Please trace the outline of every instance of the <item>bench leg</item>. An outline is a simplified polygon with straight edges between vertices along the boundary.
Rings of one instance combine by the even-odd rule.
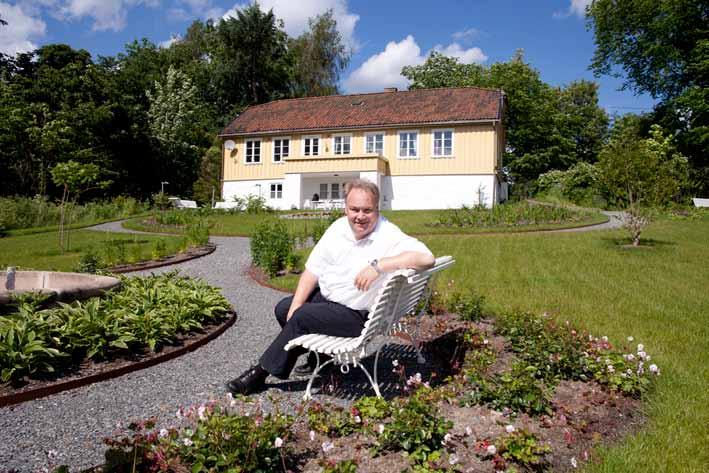
[[[375,358],[375,367],[374,369],[375,379],[373,379],[369,372],[366,369],[361,363],[357,363],[357,364],[367,377],[371,384],[373,389],[375,392],[376,396],[380,398],[382,397],[379,388],[378,383],[375,381],[377,373],[376,372],[376,367],[377,363]],[[377,353],[377,357],[378,359],[379,350]]]
[[[321,365],[320,362],[320,358],[318,352],[314,352],[316,356],[316,368],[314,369],[306,388],[306,391],[303,398],[306,401],[312,398],[311,391],[312,385],[314,380],[322,368],[329,364],[334,362],[335,358],[332,358]]]

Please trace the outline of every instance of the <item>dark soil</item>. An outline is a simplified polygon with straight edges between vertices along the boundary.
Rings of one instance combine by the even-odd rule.
[[[155,353],[148,350],[129,353],[121,352],[113,358],[102,361],[82,360],[60,371],[40,377],[27,377],[13,383],[0,384],[0,406],[17,403],[12,398],[16,396],[25,394],[26,400],[39,398],[62,390],[55,389],[66,383],[76,383],[66,389],[82,386],[99,380],[91,380],[90,377],[98,377],[102,380],[107,379],[150,366],[156,362],[165,361],[179,355],[178,351],[188,352],[198,347],[226,325],[232,323],[235,315],[231,314],[226,319],[216,323],[205,325],[202,330],[178,337],[174,344],[162,346]]]
[[[639,410],[641,401],[608,391],[596,382],[562,381],[554,391],[552,400],[553,414],[536,417],[493,410],[485,406],[461,407],[455,398],[463,392],[455,392],[453,398],[438,402],[439,413],[453,423],[445,454],[438,466],[458,472],[498,472],[490,454],[485,453],[485,446],[506,433],[506,427],[511,425],[517,430],[523,429],[535,435],[540,444],[551,446],[552,451],[544,457],[543,463],[530,470],[523,466],[507,463],[521,471],[571,471],[593,460],[595,447],[613,442],[639,429],[645,421]],[[375,434],[360,433],[333,439],[316,432],[313,440],[305,416],[300,416],[294,427],[296,438],[287,441],[296,448],[289,457],[299,463],[291,467],[293,471],[320,472],[325,464],[333,465],[344,460],[356,460],[358,473],[397,473],[412,468],[409,459],[401,453],[387,453],[374,459],[369,451],[375,441]],[[441,385],[446,376],[456,376],[455,367],[464,354],[457,353],[458,338],[469,323],[460,321],[456,316],[450,314],[423,318],[419,333],[428,362],[425,368],[410,360],[405,362],[407,377],[420,370],[425,381],[432,372],[438,372],[437,382],[432,381],[431,385]],[[514,355],[505,344],[504,338],[494,335],[490,320],[473,324],[488,336],[488,342],[497,353],[497,359],[490,369],[494,373],[508,370]],[[380,374],[387,371],[388,366],[386,362],[380,368]],[[407,336],[402,335],[402,343],[407,344]],[[346,379],[333,382],[347,384]],[[334,378],[343,376],[336,372]],[[401,389],[399,395],[407,395]]]

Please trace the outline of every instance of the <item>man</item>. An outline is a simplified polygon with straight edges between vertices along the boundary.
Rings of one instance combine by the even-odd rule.
[[[288,378],[299,356],[304,353],[304,349],[284,350],[285,345],[291,340],[308,333],[316,333],[344,337],[355,337],[360,334],[371,306],[388,273],[405,268],[420,270],[432,267],[435,261],[431,252],[424,244],[405,234],[397,227],[379,214],[379,190],[375,184],[361,179],[356,179],[345,184],[345,216],[331,225],[311,252],[299,281],[295,294],[280,301],[275,308],[275,314],[282,330],[256,364],[226,386],[233,393],[249,394],[263,388],[268,374],[284,379]],[[309,366],[295,368],[301,372],[314,368],[314,359],[309,359]]]

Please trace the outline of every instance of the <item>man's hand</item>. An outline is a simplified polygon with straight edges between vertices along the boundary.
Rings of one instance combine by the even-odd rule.
[[[357,275],[354,282],[356,288],[361,291],[367,291],[370,287],[373,282],[379,277],[379,273],[370,265],[366,265]]]

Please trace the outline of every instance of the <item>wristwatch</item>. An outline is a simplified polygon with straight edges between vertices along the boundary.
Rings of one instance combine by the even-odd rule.
[[[371,267],[373,267],[376,272],[381,275],[382,273],[383,275],[384,271],[382,271],[378,264],[378,259],[375,259],[370,262]]]

